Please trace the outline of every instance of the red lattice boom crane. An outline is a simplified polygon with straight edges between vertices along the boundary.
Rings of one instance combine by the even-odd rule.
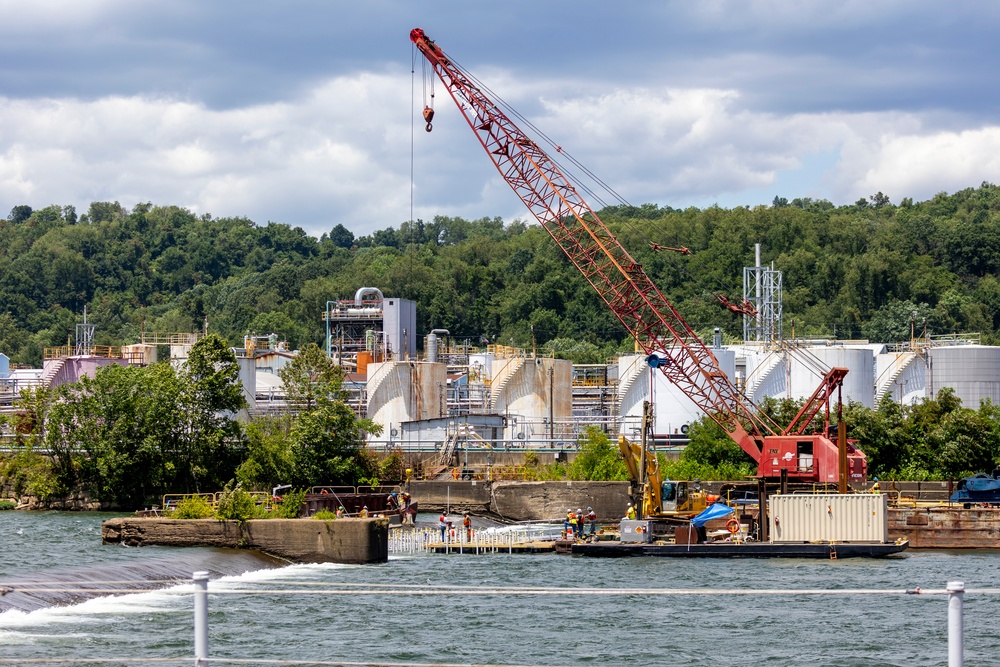
[[[790,480],[805,482],[838,482],[840,468],[838,446],[825,434],[804,434],[799,431],[825,406],[829,424],[829,404],[833,391],[840,388],[846,369],[833,369],[799,415],[810,415],[804,423],[798,417],[791,428],[782,429],[740,393],[721,370],[715,357],[591,208],[556,163],[474,83],[474,79],[444,53],[424,32],[418,28],[411,31],[410,39],[430,63],[500,174],[647,354],[650,365],[657,368],[711,418],[718,423],[733,440],[758,463],[758,477],[777,479],[785,469]],[[849,444],[844,444],[849,481],[863,482],[867,471],[864,454]],[[425,109],[428,131],[433,110]]]

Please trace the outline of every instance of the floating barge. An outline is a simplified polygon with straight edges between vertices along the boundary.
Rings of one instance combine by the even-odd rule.
[[[882,557],[902,552],[909,544],[903,540],[898,542],[884,543],[824,543],[718,542],[687,544],[665,543],[642,544],[638,543],[606,542],[573,544],[572,555],[604,557],[644,556],[716,558],[806,558],[834,560],[841,558],[864,557]]]
[[[959,505],[951,506],[915,506],[907,507],[900,505],[889,510],[889,536],[906,539],[912,548],[951,549],[1000,549],[1000,507],[977,507],[965,508]]]
[[[884,557],[902,552],[910,545],[906,539],[889,540],[887,498],[881,494],[833,494],[791,495],[771,496],[766,518],[768,539],[755,541],[748,538],[746,528],[735,518],[726,523],[730,528],[726,539],[710,540],[702,522],[696,516],[689,525],[676,527],[672,540],[652,539],[656,528],[652,521],[623,520],[620,541],[573,544],[571,551],[573,555],[605,557],[644,556],[673,557],[755,558],[796,558],[833,559],[859,557]]]

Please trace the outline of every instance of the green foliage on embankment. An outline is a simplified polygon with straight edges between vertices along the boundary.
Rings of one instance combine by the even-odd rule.
[[[364,449],[364,432],[379,433],[379,426],[356,417],[343,401],[342,374],[315,344],[307,346],[282,372],[298,414],[274,420],[254,420],[245,430],[236,416],[245,407],[236,359],[226,342],[211,333],[194,345],[185,364],[178,370],[166,362],[144,367],[109,365],[78,382],[30,393],[23,402],[15,443],[21,449],[0,458],[0,482],[19,494],[50,500],[82,486],[95,498],[128,510],[160,503],[162,494],[216,491],[235,478],[240,489],[268,490],[277,485],[292,483],[297,489],[317,485],[352,485],[371,478],[398,481],[401,474],[399,455],[379,459]],[[249,512],[233,498],[227,511],[236,518]]]

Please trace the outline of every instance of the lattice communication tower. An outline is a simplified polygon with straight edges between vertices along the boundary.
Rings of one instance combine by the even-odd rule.
[[[782,332],[782,272],[771,267],[761,266],[759,243],[756,247],[756,266],[744,268],[743,280],[744,298],[753,305],[757,315],[744,315],[743,322],[744,341],[748,343],[762,343],[767,349],[779,345],[783,339]]]

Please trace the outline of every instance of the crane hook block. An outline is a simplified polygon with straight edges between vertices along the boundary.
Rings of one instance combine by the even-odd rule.
[[[434,115],[434,109],[426,105],[423,111],[423,117],[426,122],[425,130],[428,132],[432,132],[432,122]]]

